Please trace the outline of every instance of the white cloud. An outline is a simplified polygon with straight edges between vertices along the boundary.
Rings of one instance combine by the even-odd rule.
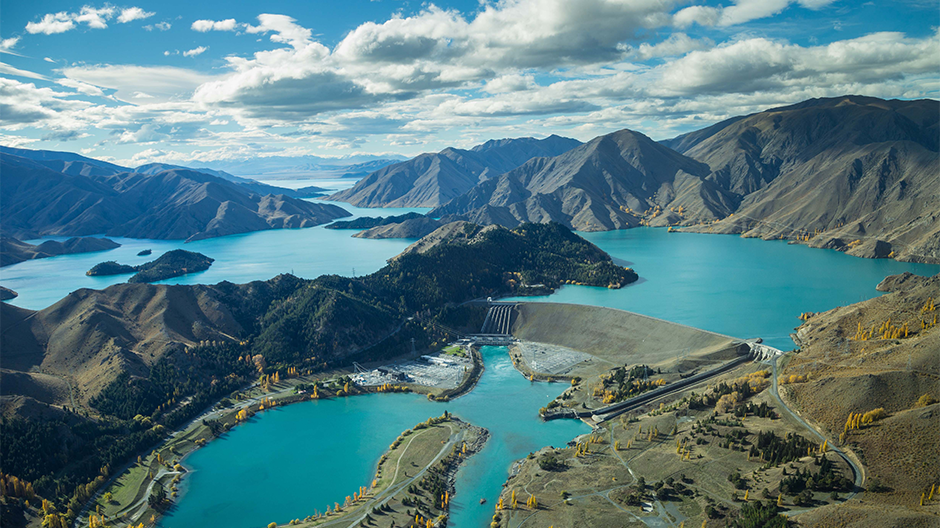
[[[722,9],[718,24],[722,26],[727,26],[739,24],[753,20],[762,18],[777,14],[789,6],[792,0],[735,0],[735,4]]]
[[[664,41],[654,44],[643,43],[637,49],[637,55],[644,60],[660,57],[675,57],[684,55],[691,51],[706,49],[715,45],[710,39],[695,40],[683,33],[674,33]]]
[[[11,50],[14,48],[20,39],[20,37],[12,37],[5,39],[0,39],[0,53],[7,53],[14,54]]]
[[[136,20],[146,19],[155,15],[155,12],[148,12],[138,7],[132,7],[123,9],[117,19],[118,23],[127,23]]]
[[[208,47],[200,46],[199,47],[186,51],[182,53],[184,56],[191,57],[197,56],[207,51]]]
[[[39,139],[28,138],[26,137],[14,135],[9,135],[0,133],[0,144],[13,148],[22,148],[27,147],[31,144],[40,141]]]
[[[483,89],[489,93],[502,93],[528,90],[537,86],[533,75],[507,74],[487,81]]]
[[[228,19],[217,21],[202,19],[204,20],[198,20],[192,23],[191,28],[192,30],[200,32],[217,31],[234,31],[237,26],[236,19]]]
[[[50,63],[54,63],[56,62],[55,60],[50,58],[51,57],[45,57],[43,60],[46,62]]]
[[[683,28],[689,27],[694,23],[704,26],[712,26],[716,24],[720,17],[720,12],[717,8],[705,6],[691,6],[681,10],[674,14],[673,19],[673,23],[676,27]]]
[[[39,22],[28,22],[25,28],[29,34],[42,34],[51,35],[65,32],[75,28],[77,24],[84,24],[93,29],[103,29],[108,27],[107,22],[111,20],[117,11],[115,7],[106,3],[104,7],[98,8],[87,5],[83,6],[78,13],[70,13],[65,11],[45,14]],[[129,7],[121,10],[117,18],[118,23],[125,23],[135,20],[144,19],[152,16],[156,13],[145,11],[138,7]]]
[[[155,28],[161,31],[165,31],[170,30],[172,26],[169,22],[163,21],[155,24],[142,26],[147,31],[153,31]]]
[[[658,69],[653,75],[659,79],[651,89],[652,94],[669,95],[682,95],[744,93],[808,86],[836,91],[862,87],[866,84],[902,79],[906,76],[936,72],[936,57],[940,55],[940,33],[924,39],[910,39],[899,33],[883,32],[821,46],[805,47],[762,38],[745,39],[704,51],[695,51]]]
[[[726,7],[692,6],[682,9],[672,16],[673,25],[680,28],[690,27],[693,23],[703,26],[731,26],[779,14],[792,4],[798,4],[805,8],[817,10],[836,1],[834,0],[733,0],[733,4]]]
[[[102,8],[94,8],[86,5],[82,7],[80,13],[72,16],[75,21],[79,23],[86,23],[90,28],[97,29],[103,29],[107,27],[107,22],[114,15],[115,8],[107,5]]]
[[[21,83],[12,79],[0,77],[0,125],[8,129],[18,129],[28,125],[32,125],[53,120],[66,110],[76,110],[88,107],[92,104],[81,101],[65,99],[71,94],[56,91],[50,88],[38,88],[32,83]]]
[[[245,29],[246,33],[274,33],[270,38],[271,42],[284,43],[288,43],[296,49],[303,47],[309,40],[311,36],[311,31],[296,24],[294,19],[286,15],[268,14],[262,14],[258,16],[259,24],[258,26],[247,25]]]
[[[48,35],[60,33],[73,29],[75,25],[71,14],[64,12],[60,12],[55,14],[47,14],[38,22],[29,22],[25,28],[28,33],[33,34],[41,33]]]

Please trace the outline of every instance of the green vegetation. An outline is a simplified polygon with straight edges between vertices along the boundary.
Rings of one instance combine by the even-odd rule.
[[[735,528],[785,528],[787,525],[787,520],[785,516],[778,514],[778,507],[772,502],[768,501],[765,505],[761,500],[744,504],[737,518],[732,525]]]
[[[115,261],[105,261],[97,264],[85,273],[89,276],[108,276],[113,275],[134,273],[137,269],[136,267],[128,265],[120,264]]]
[[[195,272],[203,271],[209,268],[214,260],[202,254],[183,250],[172,250],[153,261],[137,267],[138,273],[131,277],[127,282],[136,283],[150,283]]]

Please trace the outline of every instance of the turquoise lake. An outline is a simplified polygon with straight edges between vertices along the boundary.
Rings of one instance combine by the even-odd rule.
[[[384,266],[387,259],[398,254],[415,240],[411,239],[393,239],[375,240],[352,238],[356,231],[325,229],[322,225],[314,228],[271,230],[214,238],[186,243],[181,240],[153,240],[110,237],[122,247],[106,251],[62,256],[28,261],[0,268],[0,284],[17,292],[20,296],[9,302],[21,307],[38,310],[49,306],[72,291],[82,288],[100,289],[126,281],[131,275],[89,277],[84,273],[100,262],[113,260],[123,264],[138,265],[155,259],[167,251],[181,249],[202,253],[216,260],[208,270],[158,282],[164,284],[213,284],[223,281],[238,283],[269,279],[281,273],[291,273],[299,277],[312,278],[325,274],[362,275],[374,272]],[[363,216],[389,216],[413,212],[427,212],[427,208],[379,209],[357,208],[344,203],[329,202],[348,210],[353,216],[339,219],[343,221]],[[46,240],[64,240],[69,237],[49,237],[28,242],[38,244]],[[150,256],[136,256],[143,249],[152,249]]]
[[[265,413],[189,457],[186,463],[195,470],[185,481],[187,491],[172,514],[160,524],[165,528],[200,526],[254,527],[307,516],[370,483],[377,459],[401,431],[446,410],[490,430],[492,437],[485,450],[470,460],[459,476],[450,525],[462,528],[486,526],[511,462],[545,445],[562,445],[588,428],[576,421],[540,422],[536,411],[565,388],[559,385],[529,382],[513,369],[503,348],[484,348],[486,371],[474,392],[449,403],[433,403],[415,395],[390,394],[303,403]],[[798,325],[800,312],[825,310],[880,295],[874,287],[887,275],[910,271],[923,276],[940,273],[940,266],[854,258],[838,252],[732,236],[677,233],[647,228],[580,234],[638,272],[641,281],[620,290],[567,285],[551,296],[525,299],[588,304],[628,310],[742,338],[762,337],[768,344],[786,350],[794,348],[788,334]],[[217,260],[208,271],[167,281],[173,283],[248,282],[290,272],[309,279],[325,273],[370,274],[412,241],[351,239],[352,232],[318,228],[270,231],[192,242],[117,240],[125,245],[112,251],[31,261],[0,269],[0,284],[20,292],[14,304],[38,310],[80,287],[100,288],[126,280],[127,276],[93,278],[84,276],[85,271],[103,259],[139,264],[177,246],[204,253]],[[410,210],[358,209],[343,205],[357,216],[399,214]],[[136,257],[137,250],[152,248],[155,256]],[[489,504],[480,507],[479,498],[486,497]]]
[[[493,513],[493,506],[512,462],[546,445],[560,446],[591,429],[579,421],[562,420],[542,423],[536,412],[564,388],[559,384],[533,383],[522,377],[513,367],[504,347],[483,347],[486,370],[473,392],[449,403],[431,402],[424,397],[411,394],[380,394],[306,402],[265,412],[188,457],[184,463],[195,470],[186,477],[186,491],[176,508],[159,523],[163,528],[183,528],[196,526],[259,527],[274,521],[282,523],[311,514],[371,483],[378,457],[403,430],[447,410],[468,422],[490,429],[491,437],[482,451],[470,459],[458,475],[457,492],[451,504],[451,526],[485,526]],[[487,504],[478,503],[485,496]]]

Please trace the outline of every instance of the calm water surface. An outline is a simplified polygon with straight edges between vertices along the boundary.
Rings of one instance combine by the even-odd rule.
[[[270,230],[215,238],[186,243],[181,240],[153,240],[112,237],[121,247],[108,251],[70,255],[27,261],[0,269],[0,284],[17,292],[20,296],[10,302],[18,306],[31,309],[43,309],[73,291],[82,288],[100,289],[126,281],[131,274],[97,277],[89,277],[84,274],[97,263],[112,260],[125,264],[137,265],[153,260],[169,250],[180,249],[202,253],[216,260],[208,270],[158,282],[168,284],[215,284],[222,281],[238,283],[269,279],[281,273],[291,273],[302,278],[314,278],[324,274],[361,275],[371,273],[384,266],[387,259],[398,254],[415,240],[411,239],[393,239],[375,240],[351,238],[356,231],[317,228]],[[341,219],[346,220],[362,216],[390,216],[413,211],[426,212],[426,208],[399,209],[395,208],[374,209],[358,208],[344,203],[330,202],[349,211],[354,216]],[[45,240],[64,240],[69,237],[49,237],[28,242],[38,244]],[[150,256],[136,256],[143,249],[152,249]]]

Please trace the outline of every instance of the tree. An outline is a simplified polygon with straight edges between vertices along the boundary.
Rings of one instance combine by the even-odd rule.
[[[157,509],[161,507],[166,500],[166,492],[163,486],[160,482],[155,482],[152,489],[150,497],[148,499],[148,504],[153,508]]]

